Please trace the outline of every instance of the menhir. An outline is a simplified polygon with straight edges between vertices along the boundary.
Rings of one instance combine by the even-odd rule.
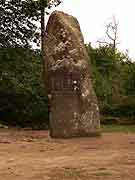
[[[83,36],[80,29],[80,26],[76,18],[67,14],[58,11],[54,11],[51,15],[48,22],[46,30],[45,40],[45,55],[46,53],[45,61],[47,61],[48,77],[48,90],[50,109],[50,136],[57,138],[63,138],[93,136],[100,134],[100,126],[99,109],[97,104],[97,100],[96,96],[92,87],[90,67],[89,61],[90,61],[85,48]]]

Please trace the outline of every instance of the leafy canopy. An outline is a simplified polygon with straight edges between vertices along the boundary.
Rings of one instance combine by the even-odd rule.
[[[24,47],[28,46],[30,40],[31,41],[32,41],[35,35],[36,29],[37,29],[36,25],[32,22],[32,18],[27,16],[27,1],[19,0],[1,0],[0,7],[0,15],[1,19],[0,24],[0,47],[13,47],[20,46]]]
[[[1,19],[0,24],[0,47],[28,47],[31,41],[32,42],[37,42],[39,39],[39,30],[36,24],[41,21],[41,9],[46,8],[46,7],[50,8],[54,5],[56,6],[62,1],[58,0],[55,0],[47,2],[47,0],[36,0],[38,1],[32,0],[0,0],[0,15]]]

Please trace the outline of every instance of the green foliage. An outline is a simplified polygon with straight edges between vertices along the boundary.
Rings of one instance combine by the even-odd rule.
[[[48,7],[50,9],[53,5],[56,6],[62,1],[58,0],[48,2],[47,4],[47,0],[36,0],[38,1],[32,0],[0,0],[0,15],[1,19],[0,24],[0,47],[25,47],[29,47],[31,42],[39,43],[39,35],[40,35],[38,27],[36,26],[37,22],[41,22],[41,10]]]
[[[130,119],[134,119],[135,115],[135,100],[134,102],[135,96],[128,96],[126,97],[122,97],[120,101],[115,104],[109,104],[109,103],[103,106],[102,110],[102,114],[107,115],[111,115],[115,117],[128,117]]]
[[[135,90],[134,92],[135,88],[135,63],[130,61],[128,61],[123,64],[123,69],[121,71],[121,75],[122,75],[124,80],[122,86],[123,84],[125,95],[129,96],[132,95],[134,96],[135,94]]]
[[[28,16],[27,13],[28,5],[27,1],[21,0],[1,0],[0,5],[0,15],[1,19],[0,24],[0,47],[15,47],[17,46],[26,47],[28,46],[30,41],[33,41],[35,37],[37,34],[36,32],[37,28],[33,21],[32,17]]]
[[[45,29],[44,24],[44,18],[45,12],[45,8],[49,9],[53,6],[58,6],[61,2],[61,0],[49,0],[51,1],[43,0],[0,0],[0,14],[1,18],[0,27],[0,122],[7,124],[20,126],[23,127],[27,126],[36,127],[42,128],[48,125],[48,105],[47,98],[45,95],[45,90],[43,87],[43,83],[41,80],[41,58],[43,58],[40,52],[30,50],[30,45],[32,42],[39,43],[39,35],[40,35],[38,27],[36,25],[37,21],[41,23],[41,38],[43,42]],[[43,47],[41,44],[42,49],[43,51]]]
[[[133,125],[116,125],[118,126],[114,125],[102,125],[102,130],[104,133],[108,132],[106,133],[111,132],[111,133],[114,132],[115,134],[115,132],[130,133],[135,133],[135,126]]]
[[[0,121],[6,124],[15,125],[23,127],[27,126],[40,128],[44,128],[48,123],[48,114],[47,99],[44,94],[44,89],[43,84],[41,80],[41,65],[40,61],[41,57],[40,52],[36,51],[35,52],[29,49],[17,48],[2,48],[0,51],[0,100],[1,98],[0,105]]]
[[[104,45],[106,46],[100,46],[97,48],[92,48],[90,44],[86,45],[86,46],[89,56],[91,60],[92,68],[92,75],[93,83],[99,102],[101,113],[105,116],[122,117],[126,117],[129,119],[135,120],[135,108],[134,110],[135,104],[135,100],[134,102],[135,96],[135,63],[131,61],[127,54],[125,52],[125,54],[121,52],[116,49],[114,50],[112,46]]]

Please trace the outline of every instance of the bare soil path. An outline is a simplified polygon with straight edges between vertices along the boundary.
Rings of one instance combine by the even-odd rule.
[[[32,131],[20,130],[0,129],[0,180],[135,180],[135,134],[117,133],[104,133],[101,137],[95,138],[76,138],[63,140],[53,139],[49,139],[47,131]]]

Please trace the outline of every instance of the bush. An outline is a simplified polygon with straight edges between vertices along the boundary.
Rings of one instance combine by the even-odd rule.
[[[105,107],[102,107],[101,111],[103,114],[110,115],[117,117],[128,117],[130,118],[135,117],[135,100],[134,102],[135,97],[133,96],[126,96],[128,97],[123,97],[120,102],[119,102],[116,104],[107,104],[103,106]]]
[[[40,52],[35,52],[31,50],[27,49],[23,49],[17,48],[19,49],[0,49],[0,122],[7,125],[23,127],[42,128],[46,128],[48,125],[48,105],[47,98],[44,93],[43,87],[43,83],[41,80],[41,63]]]
[[[0,97],[1,101],[0,106],[0,122],[6,125],[16,126],[23,127],[29,127],[33,128],[42,129],[47,128],[48,124],[48,115],[47,98],[35,95],[35,96],[25,92],[18,94],[10,91],[10,93],[6,92],[2,93],[1,91],[0,93]]]

